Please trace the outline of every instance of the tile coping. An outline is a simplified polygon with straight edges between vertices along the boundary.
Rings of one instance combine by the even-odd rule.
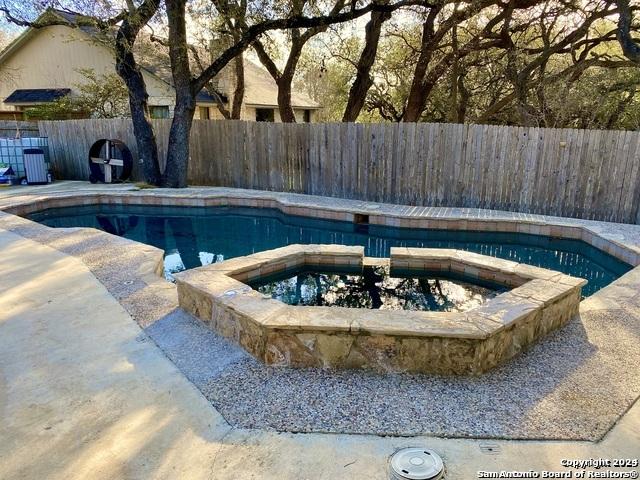
[[[413,207],[298,194],[237,189],[222,187],[192,188],[174,191],[160,189],[97,191],[64,191],[21,196],[17,195],[0,198],[0,210],[22,216],[45,209],[96,204],[176,206],[212,207],[217,206],[230,206],[277,209],[285,214],[324,219],[351,222],[361,221],[364,215],[369,224],[411,228],[455,230],[476,230],[533,234],[581,240],[633,266],[640,266],[640,226],[578,219],[468,208],[438,207]]]

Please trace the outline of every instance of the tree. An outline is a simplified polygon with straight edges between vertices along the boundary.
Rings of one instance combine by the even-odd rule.
[[[427,98],[441,78],[456,60],[478,50],[485,50],[503,45],[506,37],[505,31],[509,28],[511,17],[515,9],[529,7],[536,2],[512,0],[505,4],[491,0],[479,0],[460,7],[460,3],[445,5],[432,9],[427,16],[422,27],[422,38],[420,51],[414,71],[412,84],[402,118],[406,122],[413,122],[418,121],[425,107]],[[449,49],[440,56],[436,55],[443,40],[457,25],[471,19],[490,7],[496,12],[475,35],[471,36],[465,45],[459,46],[455,50]],[[439,13],[444,13],[444,17],[440,22],[436,22]],[[501,31],[495,31],[499,27]]]
[[[94,118],[120,118],[129,116],[128,97],[128,90],[122,79],[116,74],[107,74],[97,75],[92,69],[83,69],[81,72],[87,81],[76,86],[79,92],[79,97],[72,100],[79,106],[80,110],[87,112]]]
[[[160,167],[157,141],[151,124],[148,101],[149,97],[143,75],[136,61],[133,48],[140,31],[148,24],[158,11],[160,4],[160,0],[144,0],[137,8],[132,0],[127,2],[128,9],[122,14],[115,41],[116,63],[116,71],[128,87],[130,111],[139,154],[143,167],[145,178],[148,183],[154,185],[160,185],[162,181]]]
[[[399,22],[390,21],[381,33],[379,47],[370,75],[373,82],[365,100],[364,108],[373,120],[399,121],[404,120],[419,121],[492,123],[566,127],[587,125],[594,128],[633,128],[635,116],[631,110],[637,105],[632,89],[633,75],[626,72],[633,63],[622,58],[616,40],[616,7],[606,0],[584,2],[579,5],[557,1],[511,2],[511,12],[503,5],[489,5],[464,19],[454,22],[449,19],[457,11],[459,18],[470,6],[481,7],[477,2],[459,2],[443,5],[437,16],[431,9],[425,17],[404,15]],[[356,68],[358,57],[349,46],[350,38],[343,39],[331,53],[332,61],[326,63],[328,71],[323,77],[329,78],[346,67]],[[430,16],[433,21],[432,42],[425,51],[425,25],[429,28]],[[560,91],[575,101],[575,105],[561,105]],[[419,83],[408,71],[416,71],[424,59]],[[338,85],[330,95],[346,98]],[[418,101],[416,111],[410,112],[413,93]],[[596,86],[598,98],[590,102]],[[324,43],[337,43],[332,37]]]
[[[239,39],[240,32],[236,25],[236,18],[245,18],[248,6],[246,0],[241,0],[237,3],[221,2],[220,7],[225,9],[219,12],[210,0],[195,0],[187,4],[187,13],[190,26],[190,35],[196,39],[194,45],[190,45],[196,75],[201,73],[212,56],[216,56]],[[210,95],[218,100],[217,107],[225,119],[241,119],[245,88],[244,55],[241,51],[232,61],[232,72],[226,77],[233,80],[233,94],[230,110],[225,106],[223,100],[218,92],[218,84],[212,80],[206,84],[205,88]]]
[[[87,113],[81,110],[78,105],[73,102],[69,97],[63,97],[55,100],[55,101],[27,108],[24,112],[24,115],[27,120],[62,120],[85,117]]]
[[[298,69],[298,82],[297,87],[306,92],[315,101],[322,104],[322,108],[315,113],[314,120],[321,122],[335,122],[340,120],[343,115],[349,91],[349,86],[352,79],[352,63],[334,58],[326,58],[327,47],[323,44],[319,46],[306,49],[301,58]]]
[[[232,61],[237,78],[242,78],[242,53],[253,45],[279,86],[278,101],[284,120],[294,120],[290,102],[291,86],[300,65],[304,77],[313,84],[315,98],[327,98],[329,91],[339,96],[326,111],[327,118],[352,121],[358,118],[385,119],[391,121],[465,121],[554,126],[583,125],[611,127],[633,125],[639,116],[634,113],[637,77],[629,68],[631,61],[623,59],[613,47],[625,44],[627,58],[634,58],[632,14],[636,8],[620,0],[587,0],[578,3],[553,0],[442,0],[431,4],[421,0],[375,0],[356,2],[305,0],[251,3],[241,0],[211,0],[210,31],[227,43],[208,57],[187,42],[188,7],[205,0],[166,0],[166,18],[160,14],[160,0],[128,1],[125,9],[107,2],[81,3],[87,11],[72,28],[84,24],[103,32],[115,51],[117,71],[127,87],[134,130],[147,181],[169,187],[186,187],[189,152],[189,138],[198,93],[211,86],[216,76]],[[148,116],[146,87],[132,48],[144,28],[160,16],[166,21],[167,41],[176,99],[169,139],[165,172],[160,173],[157,144]],[[346,39],[347,49],[327,55],[311,51],[326,36],[335,34],[327,29],[368,15],[364,39],[356,35]],[[268,33],[277,30],[288,32],[289,47],[281,66],[270,47]],[[0,9],[9,20],[24,26],[34,24],[12,14],[19,2],[0,0]],[[243,85],[238,81],[230,116],[238,115]],[[398,25],[389,20],[394,11],[407,7]],[[598,105],[583,98],[597,91],[603,99]],[[573,99],[575,104],[562,106],[562,99]]]
[[[371,70],[375,61],[382,30],[383,23],[391,18],[391,12],[372,12],[370,19],[365,28],[365,35],[364,46],[359,59],[356,65],[356,77],[350,89],[347,102],[342,119],[343,122],[352,122],[356,121],[365,103],[367,94],[374,82],[373,78],[371,75]]]
[[[619,11],[619,16],[617,36],[625,56],[630,60],[637,64],[640,64],[640,43],[632,37],[632,31],[638,30],[638,26],[633,27],[633,17],[632,8],[630,4],[630,0],[617,0],[617,4]]]
[[[327,29],[329,25],[321,25],[303,30],[299,28],[294,28],[289,31],[289,49],[284,68],[280,69],[267,49],[259,38],[253,42],[253,47],[263,65],[272,77],[278,88],[278,102],[279,114],[282,122],[295,122],[296,118],[291,103],[292,84],[304,46],[315,36]],[[313,4],[307,0],[288,0],[284,7],[290,14],[300,16]],[[329,15],[334,15],[341,11],[345,4],[345,0],[336,0],[331,9]]]
[[[285,122],[296,122],[293,109],[291,105],[291,90],[294,77],[304,48],[311,39],[318,35],[327,31],[328,25],[303,30],[295,29],[290,30],[288,53],[282,70],[277,66],[274,54],[269,52],[261,40],[256,40],[253,46],[259,58],[278,86],[278,104],[281,120]],[[383,0],[378,3],[391,8],[372,11],[368,22],[365,28],[365,42],[359,61],[354,65],[356,69],[356,76],[351,87],[342,121],[355,121],[363,106],[366,95],[373,82],[370,74],[371,68],[375,60],[382,24],[392,16],[392,12],[409,4],[403,4],[389,5],[388,0]],[[301,14],[307,7],[315,5],[310,0],[290,0],[285,5],[292,15]],[[335,0],[331,8],[330,14],[338,14],[346,5],[346,0]],[[427,2],[415,2],[410,5],[430,6]]]
[[[392,11],[403,6],[418,4],[417,0],[401,0],[394,4],[386,4],[370,3],[358,8],[355,4],[337,13],[333,11],[323,15],[309,16],[303,15],[279,16],[279,11],[275,11],[275,18],[269,18],[241,28],[242,33],[234,44],[219,55],[197,76],[192,76],[189,59],[186,23],[186,0],[166,0],[170,45],[170,52],[173,79],[176,92],[176,104],[170,132],[167,153],[167,165],[163,175],[162,184],[169,187],[186,187],[187,171],[189,156],[189,138],[196,104],[195,99],[198,92],[234,58],[245,50],[262,35],[271,30],[283,30],[299,28],[318,28],[355,19],[374,11]]]
[[[159,0],[145,0],[139,4],[129,1],[126,8],[106,18],[95,15],[79,15],[76,22],[71,23],[54,15],[49,15],[34,22],[15,15],[15,11],[22,11],[14,3],[5,1],[0,6],[0,10],[8,20],[19,25],[40,28],[51,25],[67,25],[71,27],[90,26],[107,33],[110,28],[116,28],[115,43],[116,70],[127,86],[132,119],[139,152],[143,160],[145,177],[149,183],[170,187],[186,187],[189,152],[189,138],[198,94],[228,63],[245,50],[262,35],[271,30],[283,30],[299,28],[321,28],[328,25],[350,21],[374,11],[391,11],[405,5],[418,4],[419,0],[400,0],[395,5],[371,3],[360,6],[353,4],[342,11],[316,15],[282,15],[273,5],[270,12],[273,16],[242,27],[236,41],[215,58],[197,75],[192,75],[186,24],[186,0],[166,0],[169,40],[169,53],[176,97],[176,102],[169,137],[165,172],[160,173],[157,142],[149,120],[148,99],[145,82],[135,58],[133,46],[141,31],[158,12],[160,5]],[[225,11],[214,2],[218,11]]]

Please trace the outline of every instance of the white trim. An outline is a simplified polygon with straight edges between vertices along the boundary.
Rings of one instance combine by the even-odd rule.
[[[277,105],[267,104],[245,103],[244,105],[248,107],[259,108],[272,108],[277,109],[280,107]],[[321,106],[310,106],[296,105],[292,105],[293,110],[294,109],[303,110],[318,110],[322,108]]]

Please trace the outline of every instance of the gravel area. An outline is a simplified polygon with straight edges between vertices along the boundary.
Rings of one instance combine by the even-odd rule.
[[[250,356],[242,349],[206,328],[196,319],[181,309],[176,309],[168,315],[146,328],[146,332],[187,377],[201,389],[213,378],[221,376],[231,366],[236,363],[248,360]]]
[[[630,316],[621,310],[588,312],[505,366],[480,377],[448,377],[400,374],[385,375],[359,371],[335,371],[315,369],[291,369],[267,367],[211,331],[185,312],[179,310],[146,329],[147,333],[225,417],[232,424],[239,427],[298,432],[331,432],[400,435],[428,434],[452,437],[475,437],[597,440],[605,434],[640,394],[638,333],[640,329],[640,318]]]

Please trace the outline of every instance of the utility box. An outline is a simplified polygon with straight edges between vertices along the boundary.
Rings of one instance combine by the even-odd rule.
[[[23,149],[23,154],[26,177],[26,182],[28,185],[41,184],[46,184],[50,182],[50,176],[48,167],[45,159],[44,150],[37,148]]]
[[[43,180],[42,172],[38,173],[38,169],[36,165],[31,169],[32,173],[28,183],[27,178],[27,174],[25,166],[25,155],[28,150],[40,150],[39,155],[43,153],[45,162],[47,166],[45,175],[49,173],[49,164],[48,141],[47,137],[29,137],[16,139],[8,138],[0,138],[0,166],[11,167],[15,177],[12,183],[26,185],[32,181],[35,183],[40,183],[37,179],[46,183],[48,179]],[[41,162],[40,158],[35,162]]]

